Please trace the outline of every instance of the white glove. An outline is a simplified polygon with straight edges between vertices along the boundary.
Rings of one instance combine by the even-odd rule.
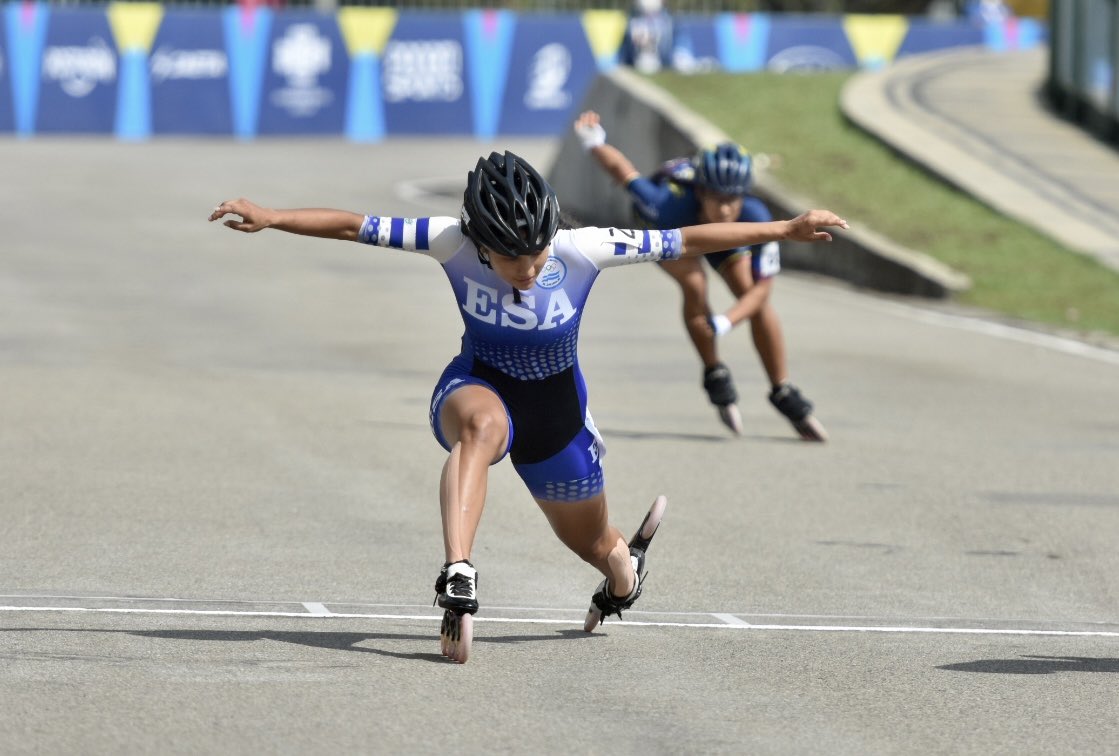
[[[733,328],[731,321],[724,315],[720,314],[716,314],[709,317],[708,321],[716,336],[721,336],[729,332]]]
[[[596,123],[594,124],[576,124],[574,128],[576,134],[584,150],[588,152],[594,148],[605,144],[606,138],[606,133],[601,124]]]

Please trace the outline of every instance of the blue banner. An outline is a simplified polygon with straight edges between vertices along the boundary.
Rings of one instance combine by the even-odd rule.
[[[222,18],[216,13],[193,10],[168,9],[155,39],[149,61],[150,75],[153,131],[158,134],[176,134],[229,135],[233,133],[233,125],[229,78],[230,74],[229,57],[225,48]]]
[[[0,132],[12,132],[15,127],[10,82],[12,69],[8,50],[9,46],[8,42],[9,36],[5,14],[0,14]]]
[[[673,65],[683,72],[688,73],[720,69],[720,50],[715,25],[710,17],[696,16],[681,16],[675,20],[673,34]]]
[[[432,13],[402,12],[384,52],[381,62],[381,84],[387,132],[393,134],[472,134],[474,130],[471,96],[468,87],[465,39],[463,17],[458,13]]]
[[[525,15],[518,23],[511,58],[506,68],[508,79],[500,119],[500,132],[504,134],[556,134],[572,121],[578,108],[598,71],[596,62],[582,25],[578,18],[571,16],[542,17]]]
[[[349,58],[335,17],[318,13],[289,11],[276,16],[273,26],[260,109],[259,134],[341,134],[345,126]]]
[[[984,31],[981,25],[964,24],[957,22],[939,22],[922,19],[910,19],[907,33],[897,52],[897,56],[918,54],[961,45],[982,45],[984,41]]]
[[[766,57],[766,69],[776,72],[811,71],[850,69],[857,67],[857,60],[843,27],[838,17],[786,16],[770,16]]]
[[[54,8],[50,13],[42,59],[35,130],[44,133],[93,133],[110,134],[114,132],[117,101],[119,60],[108,20],[102,9],[66,9]]]

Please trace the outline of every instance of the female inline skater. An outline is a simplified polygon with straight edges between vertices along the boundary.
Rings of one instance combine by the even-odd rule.
[[[478,610],[476,569],[469,559],[486,496],[488,468],[507,455],[560,540],[605,577],[593,595],[587,630],[603,616],[627,610],[640,595],[646,549],[665,505],[660,496],[630,545],[609,522],[601,462],[604,446],[587,409],[587,394],[576,356],[578,329],[588,292],[601,269],[630,263],[670,259],[778,239],[831,240],[822,227],[847,225],[830,211],[814,210],[786,222],[713,224],[661,231],[588,228],[559,230],[559,205],[553,189],[525,160],[508,152],[480,159],[468,176],[460,217],[399,218],[362,215],[334,209],[266,209],[244,198],[220,203],[210,215],[210,222],[232,215],[223,225],[249,234],[269,227],[295,234],[354,241],[418,253],[439,261],[453,288],[465,326],[461,352],[449,364],[434,387],[429,416],[434,435],[449,454],[442,471],[440,493],[445,561],[435,585],[439,605],[445,609],[441,638],[443,652],[457,662],[465,662],[470,650],[473,614]]]
[[[783,331],[771,297],[775,277],[780,270],[780,251],[776,240],[763,244],[722,250],[703,256],[712,269],[719,273],[736,300],[726,314],[713,314],[708,301],[707,278],[699,258],[661,262],[661,266],[678,284],[683,296],[683,321],[704,367],[703,386],[724,423],[738,435],[742,432],[741,416],[737,406],[737,394],[729,369],[719,358],[717,338],[749,319],[753,344],[772,387],[768,399],[806,441],[825,441],[828,434],[813,414],[813,406],[789,380]],[[631,196],[635,213],[652,228],[671,228],[711,222],[773,220],[764,202],[751,195],[752,157],[739,145],[727,142],[700,151],[693,157],[671,159],[650,177],[644,177],[618,148],[608,144],[598,113],[585,110],[573,124],[582,145],[604,171]]]

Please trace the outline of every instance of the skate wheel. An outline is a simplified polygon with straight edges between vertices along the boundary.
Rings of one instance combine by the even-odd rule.
[[[743,432],[743,426],[741,414],[736,404],[731,404],[717,407],[718,413],[721,421],[736,435],[741,435]]]
[[[667,497],[659,494],[656,498],[637,533],[638,538],[648,542],[655,535],[656,531],[660,524],[667,505]]]
[[[450,610],[446,610],[442,621],[440,637],[441,643],[441,652],[444,656],[457,663],[465,663],[469,656],[472,644],[472,615],[468,614],[459,615]]]
[[[584,632],[591,632],[601,623],[602,615],[601,611],[596,606],[592,606],[588,611],[584,623]]]
[[[797,423],[793,424],[795,428],[804,440],[809,441],[826,442],[828,438],[828,434],[820,422],[813,415],[808,415]]]

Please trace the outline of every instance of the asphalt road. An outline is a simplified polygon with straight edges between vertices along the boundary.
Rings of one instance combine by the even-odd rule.
[[[436,491],[443,454],[426,426],[431,384],[457,348],[462,324],[438,265],[404,253],[267,232],[245,237],[204,221],[216,202],[244,195],[271,206],[329,206],[406,217],[458,212],[453,189],[487,146],[469,141],[395,140],[372,146],[312,141],[171,141],[132,145],[96,140],[0,141],[4,227],[0,237],[0,660],[0,751],[7,753],[1037,753],[1102,753],[1119,741],[1119,469],[1119,353],[1005,325],[953,309],[872,296],[818,279],[786,272],[776,288],[794,375],[833,437],[828,445],[803,444],[766,401],[763,376],[744,329],[724,338],[724,353],[737,378],[747,433],[729,438],[701,394],[699,365],[680,326],[675,288],[654,265],[606,271],[587,307],[581,353],[596,420],[608,443],[607,476],[614,522],[631,531],[657,492],[669,496],[669,512],[652,550],[645,594],[634,610],[590,636],[580,626],[597,574],[559,546],[507,462],[495,467],[476,552],[481,600],[473,658],[463,667],[440,657],[431,586],[442,559]],[[510,146],[546,166],[554,148],[543,141],[516,141]]]

